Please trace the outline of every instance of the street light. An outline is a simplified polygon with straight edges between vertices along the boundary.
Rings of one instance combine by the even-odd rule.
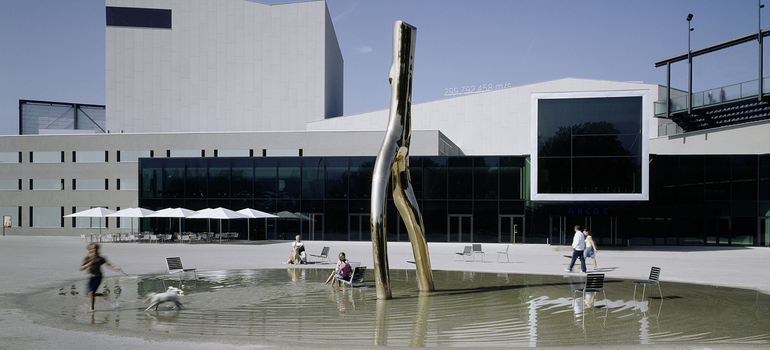
[[[688,63],[689,67],[688,80],[688,114],[692,114],[692,61],[690,43],[690,32],[694,30],[691,26],[691,21],[694,15],[689,13],[686,19],[688,23]]]

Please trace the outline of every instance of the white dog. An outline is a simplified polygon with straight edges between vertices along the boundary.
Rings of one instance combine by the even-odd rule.
[[[150,306],[144,311],[148,311],[155,306],[155,310],[159,309],[158,308],[159,304],[166,302],[174,302],[177,308],[181,309],[183,306],[179,301],[179,296],[183,296],[183,290],[173,287],[168,287],[168,291],[161,293],[150,293],[145,296],[144,302],[146,303],[150,302]]]

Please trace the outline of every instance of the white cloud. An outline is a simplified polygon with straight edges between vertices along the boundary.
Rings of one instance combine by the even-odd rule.
[[[363,54],[367,54],[372,52],[372,48],[368,46],[361,46],[357,48],[356,47],[356,51]]]

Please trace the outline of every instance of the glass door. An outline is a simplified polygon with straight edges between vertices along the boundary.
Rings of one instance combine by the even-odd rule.
[[[731,217],[710,217],[707,221],[706,245],[730,245]]]
[[[500,215],[498,220],[499,234],[498,243],[524,243],[524,228],[525,216],[509,215]]]
[[[472,242],[473,216],[465,214],[453,214],[448,216],[448,229],[447,242]]]
[[[770,217],[759,217],[759,226],[757,244],[760,246],[766,247],[770,246]]]
[[[370,214],[349,214],[349,221],[348,240],[357,241],[366,241],[371,240],[371,233]]]
[[[307,238],[309,240],[324,240],[324,215],[321,213],[302,213],[301,224],[300,231],[303,238]]]

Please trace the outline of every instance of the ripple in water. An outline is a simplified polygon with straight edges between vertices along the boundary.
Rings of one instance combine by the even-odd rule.
[[[107,327],[147,332],[255,337],[269,341],[282,341],[290,333],[299,343],[339,343],[341,325],[356,327],[357,332],[345,331],[345,342],[352,345],[431,346],[488,346],[497,347],[552,346],[580,343],[600,345],[695,343],[764,345],[770,343],[770,296],[751,290],[662,282],[664,299],[659,298],[656,288],[652,297],[632,299],[634,285],[631,281],[610,279],[605,283],[607,300],[602,294],[572,297],[572,291],[580,286],[582,276],[550,276],[442,271],[434,271],[436,293],[420,293],[417,289],[414,271],[392,270],[391,274],[394,296],[393,300],[377,300],[372,281],[363,287],[330,287],[324,283],[331,270],[292,268],[273,270],[238,270],[198,272],[199,281],[182,281],[184,310],[172,309],[173,304],[164,304],[156,311],[145,312],[144,294],[164,291],[166,285],[179,286],[179,281],[167,276],[118,277],[105,279],[103,284],[110,293],[107,300],[98,297],[97,310],[93,318],[86,313],[85,280],[28,296],[27,307],[79,323],[95,323]]]

